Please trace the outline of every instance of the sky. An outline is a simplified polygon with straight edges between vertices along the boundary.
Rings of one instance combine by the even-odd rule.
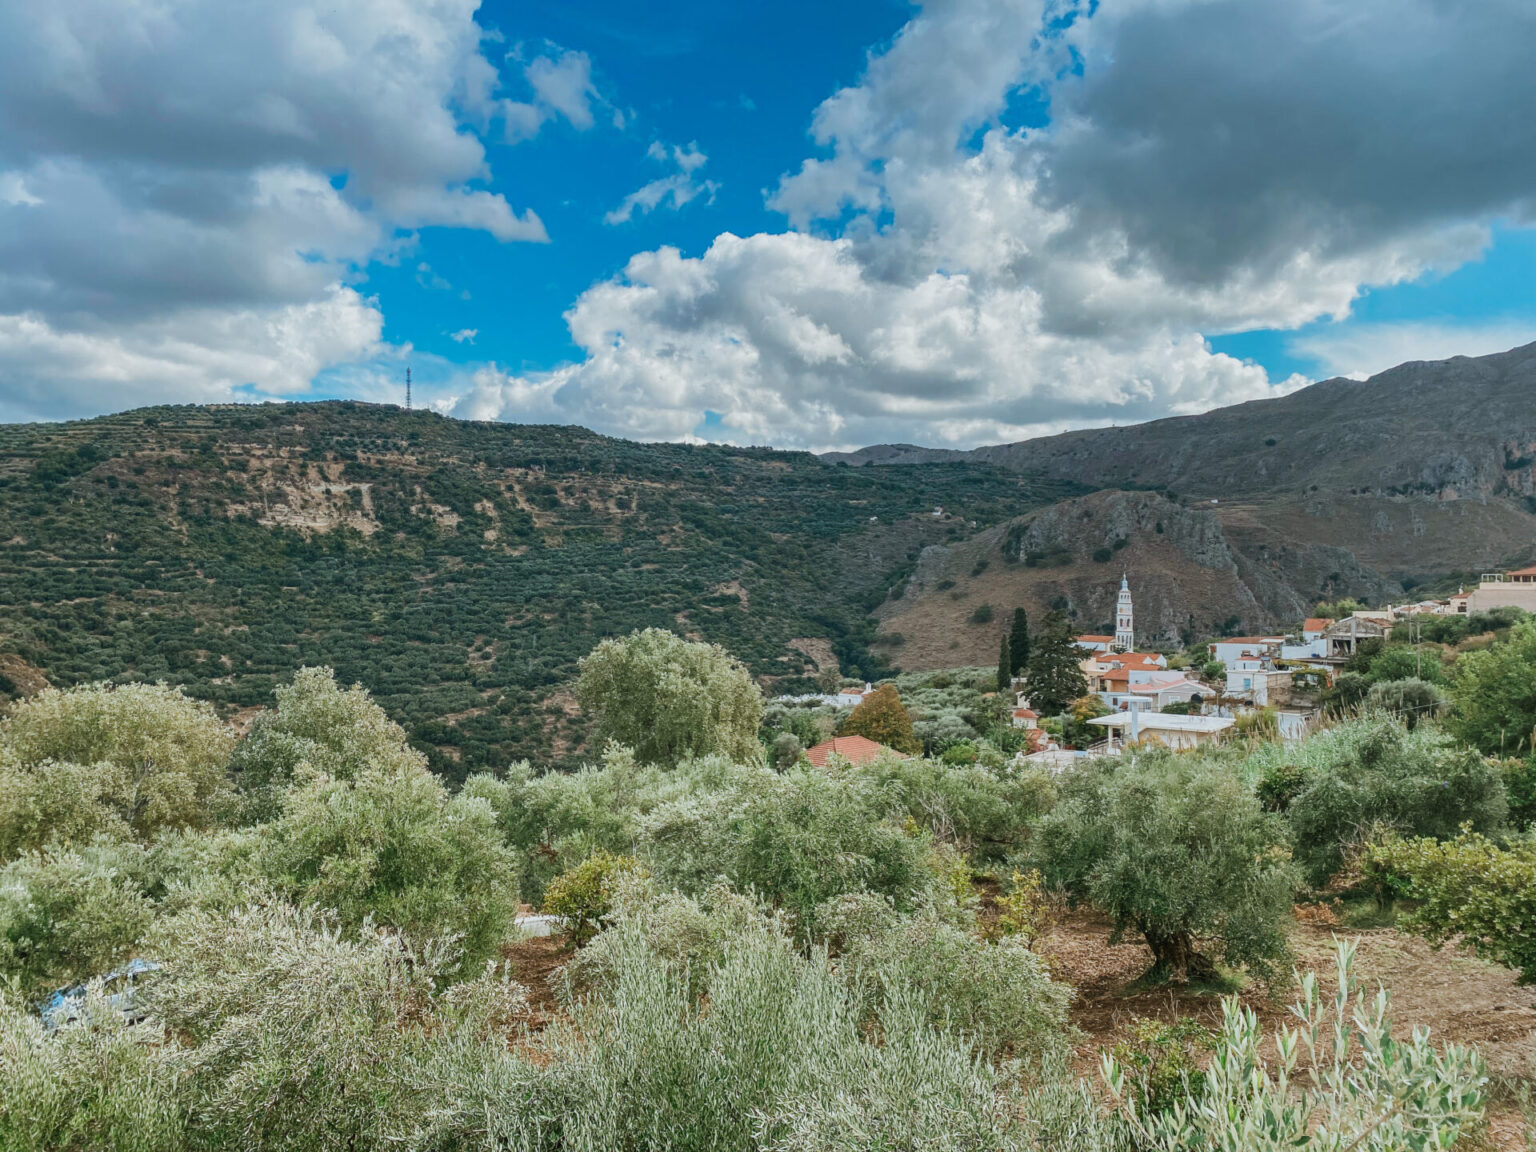
[[[63,420],[157,403],[353,399],[401,403],[409,365],[416,404],[461,418],[571,424],[641,440],[709,440],[822,450],[893,441],[960,447],[1206,410],[1417,359],[1486,354],[1536,340],[1536,10],[1530,0],[846,0],[653,1],[399,0],[0,0],[0,420]]]

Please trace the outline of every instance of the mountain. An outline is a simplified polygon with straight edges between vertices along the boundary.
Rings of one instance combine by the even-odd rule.
[[[1535,344],[1490,356],[1404,364],[1364,381],[1331,379],[1285,396],[1134,426],[1086,430],[965,452],[885,445],[823,457],[834,463],[922,468],[981,462],[1084,486],[1095,492],[990,529],[963,544],[930,549],[922,558],[900,601],[881,608],[882,628],[905,667],[991,659],[996,640],[969,623],[980,603],[1069,608],[1085,628],[1107,628],[1122,567],[1131,574],[1142,635],[1169,642],[1207,632],[1274,628],[1290,624],[1315,601],[1345,595],[1380,600],[1431,581],[1528,560],[1536,551],[1536,354]]]
[[[449,777],[523,757],[567,763],[582,753],[586,727],[568,690],[578,659],[604,637],[655,624],[727,645],[770,687],[800,688],[825,671],[874,676],[887,669],[869,613],[903,579],[925,546],[946,544],[1084,491],[1081,486],[980,463],[873,469],[833,468],[804,452],[625,442],[576,428],[463,422],[386,406],[318,402],[276,406],[166,407],[62,424],[0,425],[0,690],[7,694],[125,676],[178,682],[233,716],[269,702],[271,687],[304,663],[331,663],[345,680],[363,682]]]

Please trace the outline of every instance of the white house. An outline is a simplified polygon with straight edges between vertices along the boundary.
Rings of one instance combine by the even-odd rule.
[[[1250,636],[1226,638],[1208,644],[1209,658],[1230,665],[1237,659],[1246,653],[1262,656],[1269,655],[1277,655],[1286,638],[1282,636]]]
[[[1109,653],[1112,649],[1114,639],[1113,635],[1081,635],[1076,638],[1076,642],[1079,647],[1090,653]]]
[[[1157,744],[1177,750],[1199,747],[1219,742],[1224,732],[1234,726],[1235,721],[1230,717],[1195,715],[1170,715],[1130,711],[1091,719],[1087,723],[1105,728],[1111,745]]]
[[[835,693],[823,698],[825,702],[837,707],[857,707],[869,695],[874,691],[872,685],[866,681],[862,689],[856,688],[844,688]]]

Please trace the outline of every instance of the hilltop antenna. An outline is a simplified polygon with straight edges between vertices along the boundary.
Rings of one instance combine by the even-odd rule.
[[[408,412],[411,408],[411,369],[408,365],[406,372],[406,383],[405,408]]]

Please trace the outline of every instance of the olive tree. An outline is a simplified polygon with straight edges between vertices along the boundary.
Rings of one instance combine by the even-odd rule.
[[[1267,979],[1287,952],[1285,930],[1297,881],[1280,818],[1263,811],[1253,792],[1224,765],[1206,759],[1158,751],[1121,761],[1093,761],[1063,776],[1060,802],[1038,825],[1034,853],[1046,882],[1063,887],[1072,899],[1096,904],[1114,920],[1115,940],[1128,930],[1141,933],[1155,958],[1147,978],[1207,981],[1217,976],[1216,962],[1245,965]]]
[[[96,683],[68,690],[50,689],[17,705],[0,725],[0,764],[4,765],[5,800],[0,800],[0,830],[8,827],[17,847],[30,847],[56,823],[71,837],[82,837],[120,823],[143,839],[165,828],[204,827],[211,823],[226,792],[226,769],[234,738],[209,705],[166,685]]]
[[[600,736],[633,748],[641,761],[674,764],[686,758],[721,753],[741,761],[757,761],[763,756],[757,737],[764,709],[763,698],[746,667],[717,645],[687,641],[663,629],[650,628],[619,639],[605,640],[581,661],[577,692],[582,707],[596,714]]]

